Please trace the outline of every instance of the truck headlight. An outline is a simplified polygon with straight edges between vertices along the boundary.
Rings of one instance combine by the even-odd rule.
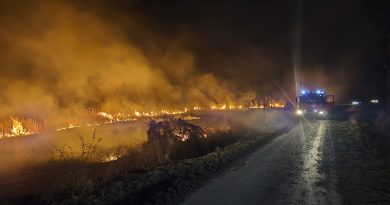
[[[320,116],[321,115],[324,115],[325,113],[325,112],[321,110],[322,111],[319,111]]]
[[[295,113],[297,114],[295,115],[303,115],[303,111],[301,109],[297,109]]]

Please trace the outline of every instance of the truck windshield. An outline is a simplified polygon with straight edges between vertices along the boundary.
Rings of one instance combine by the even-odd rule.
[[[303,104],[322,104],[326,102],[326,98],[325,95],[323,95],[308,93],[310,94],[300,95],[299,97],[300,103]]]

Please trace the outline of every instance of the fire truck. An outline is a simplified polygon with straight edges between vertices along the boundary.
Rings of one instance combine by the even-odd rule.
[[[324,90],[318,89],[316,90],[302,90],[297,96],[296,101],[297,105],[296,107],[295,114],[299,116],[305,116],[303,115],[312,116],[324,117],[326,116],[333,110],[334,106],[334,95],[328,95]]]

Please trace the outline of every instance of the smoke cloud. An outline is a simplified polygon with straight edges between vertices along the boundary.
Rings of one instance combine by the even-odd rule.
[[[152,37],[155,44],[144,45],[129,38],[125,32],[110,20],[104,20],[96,10],[86,10],[71,4],[61,1],[39,1],[28,6],[16,3],[7,5],[3,10],[20,11],[14,14],[4,14],[7,18],[1,21],[0,45],[1,51],[0,63],[1,67],[0,85],[3,89],[0,95],[0,108],[2,116],[19,114],[36,115],[44,117],[66,112],[72,113],[82,109],[94,108],[110,112],[134,112],[134,110],[152,110],[158,108],[182,108],[186,106],[210,106],[210,104],[237,102],[242,96],[235,95],[235,87],[227,81],[222,80],[210,73],[199,73],[194,68],[195,60],[193,54],[177,42],[156,35],[145,29],[128,15],[126,19],[126,32],[134,33],[138,36]]]
[[[203,3],[196,1],[170,1],[163,3],[152,1],[131,1],[119,0],[114,3],[105,1],[52,1],[46,0],[30,1],[0,1],[0,87],[0,118],[15,115],[32,115],[38,117],[56,116],[60,113],[70,114],[91,108],[109,112],[133,112],[137,110],[171,109],[196,106],[207,107],[211,104],[238,103],[245,102],[251,95],[280,97],[286,92],[293,100],[295,93],[294,72],[292,62],[295,25],[296,6],[295,1],[266,3],[228,1],[223,4],[215,2]],[[336,95],[336,100],[346,93],[354,95],[370,91],[366,89],[368,68],[380,64],[379,54],[383,46],[378,39],[382,39],[381,25],[386,25],[381,12],[366,10],[368,3],[357,4],[352,1],[329,1],[325,3],[302,2],[300,25],[300,78],[303,86],[315,87],[319,86]],[[346,7],[350,13],[345,18]],[[379,74],[371,79],[381,79]],[[329,12],[335,14],[329,18]],[[361,27],[367,27],[363,33]]]

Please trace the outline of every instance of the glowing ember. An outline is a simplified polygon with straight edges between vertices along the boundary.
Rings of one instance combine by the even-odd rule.
[[[108,156],[103,158],[102,162],[109,162],[113,161],[118,160],[118,156],[114,155],[110,155]]]
[[[188,134],[184,134],[178,133],[176,135],[178,138],[179,139],[182,141],[185,141],[189,139],[189,135]]]

